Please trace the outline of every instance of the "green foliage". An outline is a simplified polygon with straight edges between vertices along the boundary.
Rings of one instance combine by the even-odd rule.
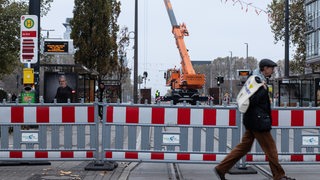
[[[8,96],[7,92],[2,89],[0,89],[0,99],[1,103],[3,99],[4,99],[8,100]]]
[[[290,63],[290,69],[292,73],[297,74],[303,74],[304,72],[306,56],[305,51],[306,50],[305,37],[304,33],[306,28],[306,20],[304,8],[304,0],[290,0],[289,11],[289,25],[290,47],[295,47],[295,52],[293,56],[293,60]],[[270,21],[272,32],[274,33],[274,37],[276,42],[285,40],[285,0],[273,0],[269,6],[268,5],[268,10],[271,15],[270,17]]]
[[[71,38],[74,40],[74,45],[77,50],[75,54],[75,62],[85,65],[88,69],[94,69],[98,72],[100,77],[106,75],[110,75],[118,69],[118,55],[117,34],[119,30],[119,26],[117,24],[117,20],[120,13],[120,2],[115,1],[97,0],[75,0],[74,17],[70,23],[72,28]]]
[[[27,1],[18,1],[4,0],[0,0],[0,37],[1,41],[0,46],[0,62],[1,66],[0,71],[0,79],[2,79],[4,75],[11,73],[17,66],[21,65],[19,58],[20,48],[20,19],[21,15],[28,14],[29,6]],[[42,0],[42,14],[46,14],[50,7],[50,3],[54,0]]]

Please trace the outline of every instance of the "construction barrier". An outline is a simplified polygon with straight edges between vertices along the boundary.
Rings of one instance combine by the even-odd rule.
[[[94,117],[95,111],[93,104],[83,105],[85,104],[67,104],[63,105],[43,104],[2,104],[0,107],[1,138],[0,139],[0,160],[74,160],[94,160],[97,155],[97,136],[97,124]]]
[[[110,105],[107,108],[102,131],[102,137],[105,160],[112,159],[118,161],[127,161],[186,162],[207,163],[222,160],[227,153],[227,144],[235,145],[239,140],[239,131],[238,127],[240,114],[235,107],[218,107],[168,106],[138,106]]]
[[[97,162],[101,164],[112,161],[162,162],[195,163],[212,163],[221,161],[229,152],[240,141],[244,128],[241,122],[242,114],[238,111],[236,106],[220,106],[204,105],[200,106],[180,105],[157,105],[109,104],[96,102],[87,104],[81,103],[74,103],[58,104],[54,103],[46,104],[42,103],[36,104],[10,104],[4,103],[0,104],[0,161],[10,161],[73,160],[85,160]],[[288,164],[297,163],[316,163],[320,162],[319,143],[320,109],[309,107],[284,107],[273,107],[272,111],[273,125],[272,133],[278,148],[280,162]],[[240,165],[267,163],[267,158],[256,141],[251,151],[241,160]],[[103,106],[103,116],[101,120],[98,115],[98,105]]]

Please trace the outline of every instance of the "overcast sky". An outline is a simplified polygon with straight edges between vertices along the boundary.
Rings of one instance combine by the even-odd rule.
[[[268,16],[265,12],[261,11],[266,9],[271,0],[241,0],[242,6],[239,2],[235,3],[231,0],[201,0],[197,1],[175,0],[171,0],[174,12],[178,23],[185,22],[187,26],[190,36],[185,37],[185,41],[191,60],[213,60],[219,57],[224,57],[231,56],[246,57],[246,47],[245,43],[248,43],[248,55],[258,59],[267,58],[277,61],[284,58],[284,43],[274,44],[274,39],[268,21]],[[180,67],[180,58],[171,29],[171,25],[163,0],[138,0],[139,4],[139,24],[138,29],[139,53],[138,51],[139,70],[138,74],[142,75],[145,70],[149,75],[146,85],[147,89],[152,87],[152,95],[156,89],[160,89],[161,95],[165,94],[166,90],[163,75],[164,70],[175,66]],[[55,38],[62,38],[65,30],[63,24],[66,18],[73,17],[73,12],[74,0],[54,0],[51,10],[46,17],[41,18],[41,25],[43,29],[54,29],[55,31],[50,32],[50,37]],[[134,0],[122,0],[122,11],[118,21],[121,27],[127,26],[130,31],[134,31]],[[128,66],[133,69],[133,39],[128,51]],[[245,3],[252,3],[249,6]]]

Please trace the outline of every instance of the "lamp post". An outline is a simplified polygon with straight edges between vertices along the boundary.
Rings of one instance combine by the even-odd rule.
[[[135,28],[134,33],[135,31],[134,46],[134,76],[133,99],[134,103],[137,103],[138,101],[138,0],[135,0],[135,24]]]
[[[232,98],[232,80],[231,76],[232,72],[231,74],[232,66],[231,67],[232,63],[232,51],[228,51],[230,52],[230,58],[229,62],[230,60],[229,73],[229,79],[230,93],[230,101]]]
[[[246,69],[249,69],[248,56],[248,43],[243,43],[246,44]]]

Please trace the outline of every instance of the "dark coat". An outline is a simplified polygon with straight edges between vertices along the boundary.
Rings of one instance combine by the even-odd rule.
[[[250,103],[248,109],[244,115],[243,116],[243,122],[247,130],[258,131],[256,127],[257,127],[257,123],[261,123],[261,119],[259,118],[270,117],[270,127],[268,126],[266,131],[272,130],[271,129],[271,108],[268,90],[266,86],[261,86],[250,98]]]
[[[73,92],[72,94],[73,89],[68,86],[64,87],[66,88],[60,87],[58,88],[57,91],[55,98],[56,100],[57,98],[57,103],[65,103],[69,102],[67,101],[69,98],[72,103],[73,101]]]

